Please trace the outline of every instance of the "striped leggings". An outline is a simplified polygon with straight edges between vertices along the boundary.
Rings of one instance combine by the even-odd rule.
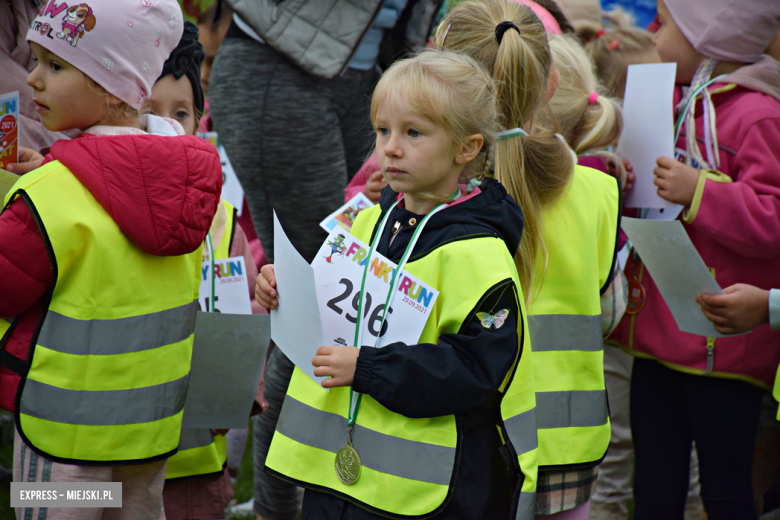
[[[23,442],[19,434],[15,431],[13,469],[15,482],[122,482],[122,508],[16,508],[17,520],[165,520],[162,497],[165,476],[166,460],[143,465],[106,467],[68,465],[54,462],[39,455]]]

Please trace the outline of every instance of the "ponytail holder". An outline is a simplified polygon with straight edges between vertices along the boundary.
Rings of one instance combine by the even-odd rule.
[[[512,129],[498,132],[498,140],[504,140],[516,137],[523,136],[528,136],[528,133],[521,128],[514,128]]]
[[[595,32],[594,37],[596,39],[597,39],[607,34],[607,31],[604,29],[602,28]]]
[[[596,92],[592,92],[589,97],[588,102],[589,105],[595,105],[598,97],[599,97],[599,94]]]
[[[477,178],[472,178],[469,182],[466,189],[468,193],[471,193],[476,187],[480,186],[482,181]]]
[[[445,40],[451,28],[451,25],[453,24],[448,24],[448,25],[442,37],[440,44],[440,49],[443,49]]]
[[[499,45],[501,44],[504,33],[509,29],[515,29],[520,36],[521,32],[517,25],[510,21],[503,21],[496,26],[495,33],[496,38]]]
[[[617,49],[621,42],[623,37],[619,35],[617,38],[608,44],[608,48],[611,52]]]

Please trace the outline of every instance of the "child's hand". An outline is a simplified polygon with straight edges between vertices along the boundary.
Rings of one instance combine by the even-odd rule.
[[[629,192],[633,189],[635,181],[635,175],[633,172],[633,165],[629,161],[623,160],[623,164],[626,171],[626,180],[625,185],[623,188],[623,195]]]
[[[686,206],[690,206],[693,200],[699,176],[699,170],[684,164],[671,158],[662,156],[657,158],[656,162],[658,166],[653,171],[656,176],[654,183],[658,188],[657,192],[659,196],[671,202]]]
[[[23,147],[19,147],[19,162],[10,164],[6,166],[7,171],[12,172],[18,175],[23,175],[40,167],[45,158],[35,150]]]
[[[748,331],[760,325],[768,322],[768,307],[769,291],[745,284],[736,284],[724,289],[725,294],[717,295],[701,293],[696,299],[706,317],[712,321],[717,331],[723,334],[735,334]]]
[[[377,170],[371,174],[364,188],[364,193],[369,200],[376,204],[380,198],[382,189],[387,185],[387,181],[383,177],[381,170]]]
[[[256,280],[255,299],[260,305],[269,310],[275,309],[278,305],[276,286],[276,282],[273,263],[263,266]]]
[[[324,388],[328,388],[344,386],[350,386],[353,381],[357,359],[361,350],[351,346],[323,346],[318,349],[317,354],[312,361],[313,366],[317,367],[314,371],[314,375],[319,377],[326,376],[330,376],[330,379],[323,380],[321,384]]]

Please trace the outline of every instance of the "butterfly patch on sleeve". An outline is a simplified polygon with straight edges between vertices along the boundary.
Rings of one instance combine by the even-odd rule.
[[[488,330],[492,327],[499,329],[503,326],[510,312],[508,309],[503,309],[494,314],[487,312],[480,312],[476,313],[477,318],[481,321],[481,325]]]

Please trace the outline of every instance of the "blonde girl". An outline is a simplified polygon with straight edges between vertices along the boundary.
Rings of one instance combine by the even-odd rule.
[[[616,144],[621,132],[623,123],[621,108],[617,100],[608,96],[593,72],[593,64],[579,42],[571,36],[559,35],[550,38],[550,47],[553,57],[553,67],[560,75],[560,82],[550,102],[550,106],[560,125],[560,133],[578,156],[596,156],[606,160],[613,168],[621,182],[621,186],[625,186],[626,178],[626,171],[622,161],[614,154],[605,150]],[[597,161],[590,161],[585,165],[605,170]]]
[[[598,465],[608,448],[610,430],[603,372],[603,337],[623,314],[619,307],[603,321],[600,295],[608,290],[615,276],[615,258],[620,210],[619,186],[615,179],[596,171],[573,165],[573,154],[562,138],[552,132],[556,125],[547,102],[554,94],[561,74],[551,68],[552,60],[542,24],[529,8],[500,0],[470,0],[453,9],[439,27],[434,42],[443,48],[457,51],[476,58],[490,70],[496,83],[498,107],[502,117],[500,139],[493,158],[496,178],[507,186],[509,193],[519,201],[527,220],[520,251],[515,259],[521,278],[530,284],[529,326],[536,385],[539,477],[539,487],[533,509],[538,516],[565,512],[566,518],[587,518]]]
[[[266,471],[306,488],[303,505],[303,519],[371,519],[419,516],[452,519],[508,518],[514,493],[525,506],[517,518],[530,520],[536,479],[532,373],[526,342],[523,296],[511,257],[520,242],[522,211],[493,178],[481,181],[487,157],[496,140],[498,127],[492,78],[474,60],[455,53],[432,50],[396,63],[383,75],[374,93],[371,108],[379,167],[388,183],[377,206],[359,213],[351,234],[370,246],[367,267],[375,250],[399,265],[393,272],[408,271],[439,291],[417,345],[385,339],[383,348],[357,324],[353,346],[322,346],[312,360],[315,376],[330,376],[320,383],[329,393],[298,369],[294,372],[266,462]],[[276,287],[274,266],[264,266],[257,281],[256,299],[270,310],[284,304],[285,287]],[[505,446],[497,427],[505,421],[525,430],[520,442]],[[396,288],[399,279],[391,279],[389,308],[406,305]],[[501,449],[513,463],[509,470]],[[385,293],[373,296],[385,303]]]

